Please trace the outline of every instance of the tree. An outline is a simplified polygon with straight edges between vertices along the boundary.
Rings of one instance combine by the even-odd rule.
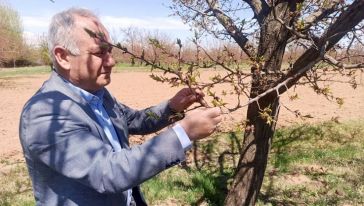
[[[39,36],[38,40],[39,44],[38,42],[37,52],[34,52],[38,54],[38,58],[41,63],[41,64],[46,65],[51,65],[52,63],[51,56],[50,58],[48,46],[47,36],[43,34],[44,35]]]
[[[317,72],[319,63],[323,61],[332,66],[334,70],[346,71],[350,69],[364,67],[363,62],[352,65],[346,64],[329,55],[341,43],[349,52],[354,41],[362,43],[363,35],[364,1],[360,0],[351,1],[337,0],[330,1],[324,0],[307,1],[299,0],[273,0],[269,1],[259,0],[232,1],[226,0],[175,0],[172,9],[188,23],[195,25],[201,30],[221,39],[229,39],[239,45],[242,50],[247,54],[252,62],[251,73],[252,81],[249,96],[249,104],[247,114],[247,123],[244,136],[243,148],[233,183],[225,202],[226,205],[253,205],[257,199],[257,195],[261,187],[266,166],[270,142],[274,133],[279,110],[279,96],[295,84],[303,77],[312,80],[308,72]],[[289,44],[299,44],[304,50],[301,55],[284,71],[282,65],[283,56]],[[250,8],[254,15],[251,21],[238,16]],[[257,39],[252,38],[253,33],[248,31],[252,27],[257,29]],[[347,52],[341,59],[348,58],[351,53]],[[320,91],[313,80],[316,90]]]
[[[0,4],[0,63],[4,63],[9,64],[11,61],[14,67],[17,59],[22,55],[20,51],[22,47],[23,49],[25,44],[24,45],[22,34],[22,27],[20,18],[17,12],[10,7],[4,4]]]
[[[142,60],[152,67],[152,71],[156,69],[164,71],[165,75],[152,74],[151,77],[157,81],[170,83],[173,87],[181,84],[207,90],[207,94],[212,97],[212,105],[226,107],[228,112],[234,111],[247,106],[244,138],[239,160],[231,187],[225,201],[225,205],[254,205],[261,187],[266,167],[270,144],[274,133],[280,107],[280,96],[293,86],[299,83],[307,83],[319,94],[325,95],[329,99],[335,101],[339,104],[343,103],[342,99],[333,95],[327,87],[322,87],[319,83],[328,71],[351,76],[350,84],[355,88],[357,86],[355,74],[357,68],[363,68],[363,52],[356,49],[363,46],[364,20],[364,0],[332,0],[245,0],[241,1],[231,0],[173,0],[171,7],[175,12],[179,16],[195,30],[195,36],[192,40],[195,46],[195,57],[193,61],[185,59],[183,55],[183,44],[177,39],[176,49],[172,51],[164,47],[158,40],[154,39],[151,44],[160,51],[158,56],[150,58],[140,55],[134,54],[121,44],[111,45],[120,49],[134,58]],[[243,70],[239,57],[226,46],[212,56],[202,40],[206,35],[238,45],[239,49],[244,52],[251,62],[251,71]],[[212,91],[215,84],[230,84],[232,89],[230,93],[237,96],[237,105],[228,108],[221,97],[228,92],[223,91],[221,95]],[[211,78],[211,82],[199,82],[199,69],[217,67],[224,69],[224,74],[219,74]],[[285,54],[292,46],[297,46],[298,54],[288,58],[288,66],[283,65],[283,58]],[[163,63],[164,56],[175,58],[173,63]],[[247,9],[253,13],[253,18],[246,17]],[[203,106],[208,106],[206,102],[201,102]],[[356,57],[356,62],[349,61]],[[294,111],[296,115],[300,116],[299,112]],[[243,103],[244,95],[247,100]],[[250,82],[245,81],[250,78]]]

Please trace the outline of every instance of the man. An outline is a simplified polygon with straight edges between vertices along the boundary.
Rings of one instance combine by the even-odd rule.
[[[112,48],[109,47],[110,38],[108,33],[97,17],[88,10],[80,9],[70,9],[54,16],[49,29],[49,49],[53,60],[54,70],[49,78],[40,89],[26,104],[21,115],[20,132],[20,138],[33,186],[36,205],[85,205],[90,206],[119,205],[146,205],[138,185],[162,171],[185,160],[185,152],[191,145],[190,140],[196,140],[210,135],[221,120],[220,111],[217,107],[193,111],[171,128],[166,130],[143,144],[129,148],[128,138],[129,134],[146,134],[155,132],[173,123],[170,118],[177,112],[181,112],[195,102],[199,101],[204,95],[198,90],[183,89],[168,101],[147,109],[139,111],[134,110],[116,101],[105,87],[111,80],[111,72],[115,62],[110,53]],[[85,29],[104,36],[104,40],[92,37]]]

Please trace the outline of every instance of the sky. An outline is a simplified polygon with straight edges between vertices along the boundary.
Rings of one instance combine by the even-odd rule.
[[[168,7],[170,4],[171,0],[107,0],[103,1],[99,0],[53,0],[54,4],[51,0],[0,0],[0,2],[4,2],[12,8],[17,11],[21,18],[23,25],[24,37],[30,42],[35,41],[37,37],[43,34],[46,34],[51,17],[55,14],[70,7],[79,7],[89,9],[96,13],[112,35],[121,35],[120,28],[136,27],[153,31],[157,30],[171,37],[184,39],[191,35],[188,26],[183,24],[179,17],[171,16],[172,12]]]

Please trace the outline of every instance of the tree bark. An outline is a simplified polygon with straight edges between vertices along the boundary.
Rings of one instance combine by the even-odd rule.
[[[247,115],[247,124],[244,136],[243,149],[231,188],[225,201],[225,205],[254,205],[258,196],[262,184],[267,162],[270,145],[275,129],[276,121],[278,120],[279,108],[279,98],[276,94],[272,93],[249,105]],[[260,37],[256,66],[252,67],[252,73],[253,77],[250,97],[253,98],[273,86],[275,82],[279,79],[279,74],[286,45],[288,40],[291,35],[289,31],[277,21],[275,19],[272,8],[261,26]],[[290,18],[290,12],[295,11],[297,1],[279,1],[276,6],[276,13],[289,24]],[[271,117],[262,116],[263,111]],[[269,122],[269,118],[274,121]]]
[[[247,127],[244,136],[243,149],[235,177],[233,183],[224,205],[254,205],[261,187],[267,163],[267,159],[270,146],[270,142],[275,130],[275,122],[271,124],[267,124],[265,120],[258,115],[259,109],[256,103],[249,105],[248,112],[250,112],[249,117],[255,122]],[[272,110],[271,115],[273,119],[277,120],[279,111],[279,99],[272,96],[265,98],[260,103],[265,105],[269,105]],[[255,119],[253,116],[255,113]]]

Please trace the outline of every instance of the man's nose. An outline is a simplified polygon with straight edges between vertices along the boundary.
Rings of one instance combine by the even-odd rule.
[[[107,67],[111,67],[115,66],[116,63],[115,60],[112,55],[111,52],[107,52],[107,53],[104,58],[103,61],[103,65]]]

